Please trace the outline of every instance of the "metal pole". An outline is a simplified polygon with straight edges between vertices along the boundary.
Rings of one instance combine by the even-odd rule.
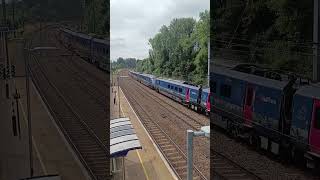
[[[191,130],[187,130],[187,180],[192,180],[193,178],[193,131]]]
[[[33,177],[33,165],[32,148],[32,128],[31,119],[30,102],[30,83],[29,66],[28,62],[30,57],[30,52],[27,52],[27,58],[23,58],[25,59],[25,66],[26,82],[27,100],[27,108],[28,114],[27,118],[28,124],[28,129],[29,147],[29,160],[30,166],[29,164],[30,170],[30,177]]]
[[[207,81],[209,87],[210,77],[210,65],[211,61],[210,52],[210,39],[209,37],[208,44],[208,62],[207,77],[208,78]]]
[[[3,25],[6,26],[7,25],[6,18],[6,4],[5,0],[2,0],[2,4],[3,14]]]
[[[125,158],[124,157],[122,158],[123,164],[122,162],[123,168],[123,180],[125,180],[126,179],[125,174]]]
[[[119,101],[118,106],[119,114],[119,118],[121,118],[120,105],[120,93],[119,88],[120,84],[119,86],[119,79],[120,81],[119,73],[117,78],[118,84],[118,103]]]
[[[320,56],[319,47],[319,14],[320,4],[318,0],[314,0],[314,16],[313,33],[313,43],[314,41],[313,50],[314,55],[313,58],[313,80],[317,82],[320,80],[320,59],[319,54]]]
[[[20,93],[19,95],[17,88],[16,90],[15,98],[16,102],[17,116],[18,131],[19,133],[19,139],[21,139],[21,133],[20,120],[19,105]]]

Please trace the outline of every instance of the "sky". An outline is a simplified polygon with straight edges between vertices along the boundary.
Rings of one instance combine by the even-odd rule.
[[[111,51],[111,60],[115,60],[119,57],[127,58],[131,57],[139,59],[147,58],[150,47],[148,44],[148,40],[154,36],[158,32],[162,25],[169,25],[171,20],[175,18],[188,17],[192,17],[198,20],[199,14],[202,11],[210,9],[210,0],[111,0],[110,12],[111,11],[110,17],[111,21],[110,27],[111,45],[110,49]]]

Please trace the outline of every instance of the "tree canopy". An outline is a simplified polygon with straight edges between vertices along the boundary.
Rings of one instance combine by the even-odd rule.
[[[169,26],[163,25],[155,36],[149,39],[149,43],[152,47],[149,51],[149,57],[143,60],[137,61],[137,71],[154,74],[154,75],[167,77],[189,81],[199,84],[206,84],[207,80],[208,51],[209,31],[210,24],[209,23],[210,19],[208,10],[200,13],[198,22],[192,18],[177,18],[172,20]]]
[[[214,53],[214,57],[224,60],[234,60],[242,62],[246,62],[262,64],[275,68],[285,70],[294,71],[299,74],[310,75],[312,60],[312,45],[313,11],[313,0],[240,0],[235,3],[231,0],[225,1],[215,0],[214,8],[212,11],[213,22],[212,30],[213,32],[212,37]]]
[[[6,10],[7,18],[7,24],[11,27],[13,24],[16,27],[22,27],[25,22],[29,23],[42,22],[62,22],[67,21],[70,23],[67,25],[73,25],[75,30],[80,31],[87,33],[93,33],[97,35],[101,35],[109,38],[109,30],[110,22],[109,24],[110,10],[110,0],[42,0],[24,0],[22,1],[14,0],[7,4]],[[0,8],[1,15],[2,17],[2,8]]]
[[[134,58],[125,58],[119,57],[117,60],[117,61],[112,62],[112,69],[113,71],[117,69],[132,69],[136,67],[137,60]]]

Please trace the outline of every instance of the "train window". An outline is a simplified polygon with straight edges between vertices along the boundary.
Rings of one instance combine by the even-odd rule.
[[[179,92],[182,93],[182,88],[179,88]]]
[[[174,89],[173,85],[172,87],[171,85],[171,89]]]
[[[220,91],[220,95],[223,97],[227,97],[228,99],[231,95],[231,86],[229,85],[224,85],[226,84],[222,85]]]
[[[320,107],[317,107],[315,111],[314,128],[315,127],[316,129],[320,129]]]
[[[170,89],[170,85],[168,85],[168,89]]]
[[[175,91],[178,91],[178,89],[179,88],[175,87]]]

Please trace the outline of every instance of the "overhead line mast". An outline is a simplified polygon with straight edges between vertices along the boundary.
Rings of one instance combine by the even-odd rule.
[[[319,82],[320,78],[320,59],[319,42],[319,38],[320,34],[319,29],[319,13],[320,5],[319,0],[314,0],[314,16],[313,21],[314,19],[313,26],[313,47],[313,80],[317,82]]]

